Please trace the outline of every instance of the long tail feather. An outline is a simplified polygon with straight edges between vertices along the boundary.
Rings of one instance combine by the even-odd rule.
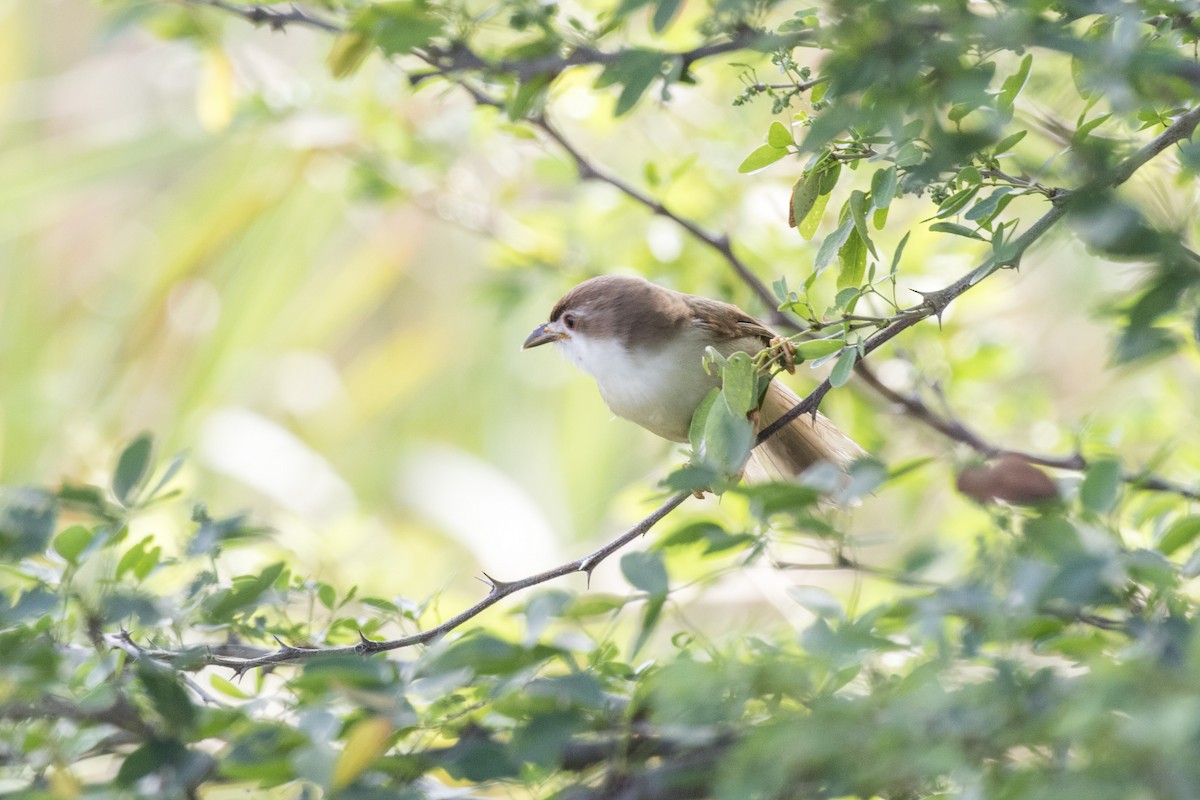
[[[843,468],[866,453],[859,445],[824,416],[819,413],[815,416],[805,413],[776,433],[754,450],[747,468],[746,477],[751,481],[791,479],[819,461],[827,461]],[[770,384],[759,412],[758,430],[765,428],[801,401],[800,398],[777,379]]]

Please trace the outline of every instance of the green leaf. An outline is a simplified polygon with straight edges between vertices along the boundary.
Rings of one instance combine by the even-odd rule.
[[[147,494],[147,499],[156,497],[170,482],[178,473],[185,463],[185,459],[181,454],[174,457],[161,477],[154,486]]]
[[[747,534],[730,534],[719,524],[709,521],[696,521],[682,527],[659,539],[655,544],[656,549],[666,549],[700,543],[705,543],[704,554],[717,553],[752,542],[755,538]]]
[[[655,11],[652,20],[653,29],[657,33],[662,33],[668,26],[677,13],[682,4],[682,0],[657,0]]]
[[[209,676],[210,685],[215,689],[228,696],[238,699],[249,699],[255,696],[247,692],[239,686],[218,675],[214,674]]]
[[[968,220],[982,224],[1000,210],[999,203],[1013,191],[1012,187],[1006,186],[1000,186],[990,196],[978,202],[968,210],[964,216]]]
[[[762,168],[781,159],[790,152],[786,149],[767,144],[761,146],[750,153],[738,168],[738,173],[749,173]]]
[[[940,219],[955,215],[961,209],[966,206],[979,190],[980,186],[974,185],[966,188],[950,196],[940,204],[937,212],[936,217]]]
[[[703,455],[705,463],[715,468],[722,477],[729,478],[735,477],[743,467],[753,444],[753,430],[752,425],[745,414],[733,412],[723,394],[714,401],[707,418],[705,426]]]
[[[853,190],[848,202],[850,211],[850,215],[859,236],[872,256],[878,257],[873,244],[870,239],[866,221],[866,213],[869,207],[868,196],[860,190]]]
[[[863,295],[861,288],[857,286],[852,286],[840,290],[835,297],[834,308],[842,310],[846,313],[853,313],[853,302]]]
[[[118,458],[112,484],[114,495],[122,505],[129,507],[134,503],[137,493],[149,476],[152,451],[152,437],[146,432],[136,437],[122,452]]]
[[[325,608],[332,610],[336,604],[336,592],[334,588],[328,584],[320,583],[317,590],[318,599]]]
[[[194,726],[197,719],[197,711],[174,670],[160,665],[148,658],[142,658],[137,661],[137,675],[155,709],[171,729],[177,731],[185,731]]]
[[[758,407],[757,375],[753,362],[749,355],[743,352],[738,352],[729,356],[723,372],[723,395],[731,411],[745,415]]]
[[[837,289],[854,288],[859,287],[865,274],[868,244],[865,244],[856,227],[851,233],[846,242],[839,251],[840,268],[837,280]]]
[[[58,504],[53,495],[38,489],[23,487],[0,487],[0,554],[13,560],[44,551],[53,534],[57,522]]]
[[[896,185],[896,170],[893,165],[883,169],[878,170],[873,174],[871,184],[871,198],[876,209],[882,210],[888,208],[895,195]]]
[[[1163,555],[1169,556],[1196,539],[1200,534],[1200,515],[1188,515],[1177,520],[1171,524],[1164,533],[1158,543],[1157,548]]]
[[[876,230],[884,230],[888,216],[888,209],[884,208],[885,209],[876,209],[872,216],[872,222]]]
[[[674,470],[660,483],[666,488],[672,491],[685,491],[690,492],[709,491],[721,482],[722,477],[714,467],[706,463],[695,464],[691,463]]]
[[[789,224],[794,227],[805,221],[818,199],[818,182],[812,174],[802,177],[794,184],[791,197],[791,207],[789,215]]]
[[[898,272],[899,266],[904,249],[909,239],[910,232],[906,232],[900,241],[894,253],[890,271],[893,276]]]
[[[877,459],[870,456],[865,456],[855,460],[847,470],[847,479],[838,491],[838,500],[842,505],[863,497],[876,489],[888,479],[888,471],[886,465]],[[858,353],[854,348],[849,348],[847,352]]]
[[[976,106],[964,103],[959,103],[952,106],[948,113],[949,120],[956,123],[960,121],[973,111],[975,110]]]
[[[205,605],[206,618],[213,622],[224,622],[236,611],[255,604],[264,593],[269,590],[282,573],[285,567],[284,563],[277,563],[268,567],[258,574],[241,576],[235,578],[230,588],[209,598]]]
[[[541,106],[552,80],[552,76],[548,74],[539,74],[521,82],[510,98],[506,106],[506,112],[509,119],[515,121],[522,119],[527,115],[532,108]]]
[[[151,739],[124,758],[116,777],[116,783],[121,786],[130,786],[140,779],[159,771],[173,772],[192,761],[191,754],[179,741],[172,739]]]
[[[355,73],[360,67],[372,50],[374,41],[368,36],[360,32],[348,32],[335,38],[332,46],[326,58],[326,64],[335,79],[343,79]]]
[[[998,156],[1008,151],[1023,139],[1029,131],[1021,130],[1004,138],[993,148],[992,153],[993,157]]]
[[[979,185],[982,181],[982,176],[978,168],[973,165],[967,165],[960,170],[956,177],[956,181],[969,185]]]
[[[786,126],[777,121],[773,121],[769,129],[767,139],[768,144],[777,148],[785,148],[795,144],[792,134]]]
[[[970,228],[956,223],[944,222],[939,222],[930,226],[929,230],[932,232],[944,232],[963,237],[975,239],[981,241],[985,241],[983,237]]]
[[[419,675],[436,675],[462,669],[470,669],[477,675],[500,675],[509,674],[544,660],[548,654],[543,647],[527,648],[486,633],[473,631],[441,650],[434,650],[429,658],[419,665]],[[363,678],[382,683],[384,677],[374,672],[363,673]],[[342,679],[336,674],[332,676],[335,681]],[[343,667],[357,667],[346,662]]]
[[[1078,127],[1072,137],[1074,141],[1080,142],[1087,138],[1091,131],[1108,121],[1112,117],[1111,113],[1104,113],[1084,123]]]
[[[915,166],[921,162],[924,158],[924,151],[912,141],[903,144],[896,153],[895,160],[896,166],[902,168]]]
[[[646,49],[632,49],[625,52],[615,61],[608,65],[597,79],[595,85],[598,88],[621,83],[623,88],[618,98],[614,111],[615,116],[622,116],[633,108],[651,84],[663,74],[664,55],[660,52]]]
[[[822,219],[831,195],[827,193],[817,196],[811,208],[802,221],[797,224],[798,231],[804,240],[811,241]]]
[[[853,220],[846,218],[835,231],[827,236],[823,241],[814,260],[814,274],[818,275],[826,268],[848,239],[854,228]]]
[[[842,386],[848,381],[852,372],[857,359],[857,349],[853,347],[847,347],[838,358],[830,374],[829,378],[831,386],[835,388]]]
[[[818,339],[795,344],[794,353],[798,362],[814,360],[834,353],[842,349],[846,342],[842,339]]]
[[[705,397],[694,412],[689,428],[689,441],[694,452],[698,453],[702,452],[704,432],[708,416],[714,403],[722,391],[718,388],[713,388]]]
[[[819,195],[827,195],[833,191],[838,181],[841,170],[841,164],[837,161],[831,161],[822,166],[819,172],[818,191]]]
[[[1115,507],[1121,482],[1121,471],[1119,462],[1111,459],[1103,459],[1092,463],[1089,467],[1080,488],[1080,497],[1084,508],[1099,514],[1106,514]]]
[[[662,552],[657,550],[635,551],[626,554],[621,558],[620,565],[622,573],[631,585],[653,597],[665,597],[669,590],[669,579]]]
[[[1017,97],[1024,86],[1029,75],[1032,62],[1032,54],[1027,54],[1022,60],[1016,72],[1004,81],[998,100],[998,105],[1002,110],[1011,109]]]
[[[636,657],[648,641],[661,618],[661,612],[665,603],[665,596],[653,596],[646,604],[638,634],[631,647],[631,657]]]
[[[142,561],[147,552],[147,546],[152,542],[152,537],[148,535],[131,547],[123,554],[116,567],[115,576],[118,580]]]
[[[500,742],[478,736],[465,736],[451,747],[443,751],[439,756],[439,761],[448,774],[457,780],[476,782],[491,781],[516,775],[520,767],[514,763],[507,747]],[[375,797],[381,796],[376,792]]]
[[[422,2],[409,2],[402,1],[371,4],[352,25],[353,30],[368,35],[386,56],[405,54],[428,43],[431,39],[444,33],[444,23],[434,15],[431,8]]]
[[[74,525],[59,533],[54,539],[53,547],[56,552],[73,565],[77,565],[79,557],[93,540],[95,532],[81,525]]]

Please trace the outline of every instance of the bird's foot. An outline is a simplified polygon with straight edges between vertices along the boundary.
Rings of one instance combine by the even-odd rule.
[[[777,350],[779,354],[779,364],[790,374],[795,373],[795,345],[787,338],[777,336],[770,340],[769,344],[769,348]]]

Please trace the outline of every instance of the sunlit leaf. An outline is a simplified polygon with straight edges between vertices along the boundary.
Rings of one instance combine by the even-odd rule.
[[[79,557],[93,540],[94,532],[82,525],[74,525],[60,532],[54,539],[53,546],[55,551],[65,559],[72,564],[77,564]]]
[[[762,168],[779,160],[788,155],[789,150],[767,144],[759,147],[750,153],[738,167],[738,173],[749,173]]]
[[[335,791],[349,785],[363,773],[387,748],[392,731],[392,725],[388,720],[381,717],[370,717],[357,722],[347,734],[343,748],[334,766],[330,785]]]
[[[795,345],[794,352],[798,361],[811,361],[837,352],[845,346],[845,341],[841,339],[817,339],[801,342]]]
[[[788,128],[778,121],[773,121],[769,129],[767,140],[769,145],[776,148],[784,149],[794,144],[792,135]]]
[[[1200,535],[1200,515],[1188,515],[1177,520],[1170,525],[1158,541],[1157,548],[1162,554],[1169,556],[1191,543]]]

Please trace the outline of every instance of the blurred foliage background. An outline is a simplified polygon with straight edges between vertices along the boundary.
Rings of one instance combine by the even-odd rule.
[[[455,613],[486,590],[473,577],[481,571],[512,580],[581,554],[639,518],[664,497],[659,483],[686,455],[628,423],[612,419],[588,378],[547,351],[520,352],[557,297],[587,276],[622,272],[773,313],[718,252],[581,168],[562,144],[536,123],[543,112],[590,167],[638,190],[718,237],[767,285],[784,278],[823,320],[848,310],[843,265],[812,276],[823,242],[840,228],[839,208],[873,187],[876,167],[900,165],[899,195],[871,233],[881,276],[896,257],[896,303],[907,308],[979,265],[994,249],[988,241],[930,227],[955,220],[990,237],[992,220],[949,199],[979,183],[984,155],[1015,130],[1029,134],[1004,150],[999,185],[1014,187],[995,221],[1025,229],[1048,207],[1045,187],[1093,188],[1094,202],[1003,270],[866,360],[880,380],[1000,447],[1067,459],[1078,451],[1108,472],[1054,472],[1066,505],[1052,514],[981,505],[953,489],[980,453],[931,430],[858,381],[834,389],[821,408],[887,465],[915,467],[847,512],[794,501],[800,537],[774,534],[759,496],[738,492],[687,504],[659,532],[673,543],[669,614],[619,613],[632,596],[664,606],[662,559],[603,564],[589,586],[599,606],[584,612],[583,578],[562,587],[580,593],[490,612],[492,630],[521,638],[527,649],[473,644],[423,657],[422,726],[456,745],[427,762],[382,767],[400,785],[435,762],[465,784],[520,776],[534,796],[561,787],[541,769],[563,754],[525,731],[495,751],[490,702],[519,704],[521,673],[557,659],[535,649],[549,619],[570,629],[604,611],[588,646],[555,640],[596,686],[555,689],[563,707],[608,709],[612,695],[628,701],[622,720],[718,730],[695,751],[711,758],[730,747],[723,725],[774,717],[778,705],[812,712],[847,740],[882,714],[876,783],[868,764],[846,782],[798,782],[778,749],[799,735],[815,756],[802,768],[835,775],[850,768],[782,711],[718,776],[722,797],[775,796],[794,784],[816,796],[925,796],[949,785],[1034,796],[982,769],[968,775],[974,738],[1006,740],[965,722],[961,752],[913,759],[940,742],[929,737],[888,749],[903,720],[975,703],[1009,721],[1013,750],[1029,747],[1014,771],[1067,770],[1072,736],[1090,736],[1087,752],[1112,755],[1122,737],[1082,712],[1052,732],[1023,728],[1026,698],[1110,697],[1140,685],[1166,716],[1174,699],[1170,681],[1146,686],[1130,652],[1158,659],[1167,640],[1190,670],[1197,655],[1180,639],[1069,627],[1098,606],[1148,629],[1192,624],[1190,493],[1119,490],[1110,458],[1129,476],[1151,471],[1181,488],[1200,482],[1197,269],[1175,246],[1194,238],[1199,154],[1173,144],[1112,194],[1096,180],[1195,104],[1195,8],[1189,3],[857,3],[834,0],[814,10],[755,3],[314,3],[302,7],[352,32],[337,36],[302,23],[255,27],[236,13],[250,6],[129,0],[0,3],[0,484],[24,486],[109,485],[119,454],[143,431],[152,433],[160,468],[184,453],[175,502],[92,503],[87,553],[118,545],[120,560],[79,574],[70,536],[50,562],[67,572],[65,594],[99,597],[134,576],[165,595],[191,579],[197,525],[236,519],[226,528],[255,546],[227,548],[211,585],[233,573],[266,576],[246,605],[273,586],[284,609],[316,596],[334,619],[350,587],[406,610],[408,630]],[[407,699],[370,707],[390,720],[385,732],[358,710],[303,727],[323,731],[321,771],[224,775],[348,793],[369,762],[399,741],[413,713]],[[270,632],[298,642],[349,644],[363,616],[322,625],[295,615],[232,613],[227,594],[208,600],[196,629],[271,645]],[[787,225],[793,187],[826,151],[844,160],[827,213],[808,239]],[[402,664],[343,667],[331,682],[302,673],[296,708],[320,706],[348,684],[378,698],[415,676]],[[682,75],[645,53],[686,51],[747,34],[798,35],[803,46],[745,46],[688,64]],[[16,611],[36,569],[4,577],[7,632],[95,622],[64,607],[58,620]],[[562,43],[634,54],[553,74],[521,73],[519,64],[562,52]],[[196,765],[173,749],[141,749],[123,784],[187,795],[192,783],[135,784],[157,764]],[[183,725],[197,739],[226,723],[235,764],[252,763],[254,735],[218,712]],[[193,714],[155,667],[141,666],[136,680],[158,715]],[[408,52],[419,46],[443,47],[441,64],[501,99],[491,109]],[[738,171],[778,122],[798,142],[766,169]],[[976,658],[1017,659],[994,694],[967,679]],[[513,714],[563,741],[581,725],[540,708]],[[154,612],[133,602],[101,618],[154,635]],[[1036,671],[1046,651],[1087,673],[1079,689]],[[826,563],[850,555],[877,568],[774,570],[772,559]],[[1051,615],[1028,595],[1051,580],[1023,559],[1055,564]],[[816,78],[832,81],[828,96],[763,89]],[[971,581],[976,593],[921,595],[925,581]],[[828,362],[788,379],[803,397],[832,366]],[[369,754],[334,777],[334,744]],[[1200,715],[1173,718],[1181,742],[1200,737]],[[1173,780],[1189,778],[1185,752],[1161,755]],[[901,680],[913,661],[929,658],[945,672]],[[494,655],[477,682],[445,678]],[[468,41],[492,68],[453,61]],[[189,626],[165,633],[164,648],[194,642]],[[638,656],[680,659],[634,675]],[[856,310],[886,317],[895,310],[864,298]],[[255,704],[279,687],[259,674]],[[273,743],[298,766],[313,754]],[[838,693],[868,664],[845,707]],[[1005,106],[1005,79],[1027,71]]]
[[[8,483],[96,477],[133,433],[153,430],[165,452],[188,451],[188,492],[262,512],[306,563],[332,577],[433,591],[429,576],[447,576],[463,551],[498,570],[520,568],[537,551],[552,562],[572,541],[593,539],[646,499],[671,456],[661,442],[609,416],[587,378],[542,352],[520,354],[519,342],[565,289],[591,274],[625,271],[765,312],[720,260],[667,219],[652,217],[603,184],[579,184],[574,165],[552,145],[435,80],[411,90],[401,68],[370,58],[350,80],[334,80],[322,60],[330,37],[298,26],[275,34],[219,12],[142,3],[7,5],[4,110],[3,394],[0,475]],[[1195,350],[1156,363],[1112,370],[1103,313],[1138,279],[1142,267],[1096,261],[1076,242],[1054,237],[1025,259],[1021,273],[948,309],[944,328],[914,330],[877,368],[901,390],[936,381],[954,412],[1004,446],[1065,453],[1079,441],[1195,475],[1198,455],[1172,446],[1172,433],[1196,424]],[[768,56],[748,53],[744,63],[700,62],[695,86],[672,85],[669,107],[651,93],[633,115],[612,117],[616,93],[593,90],[588,75],[566,75],[553,87],[554,118],[596,165],[648,190],[683,217],[726,232],[763,280],[803,280],[821,237],[805,243],[785,225],[792,169],[738,175],[736,167],[775,118],[767,99],[730,109],[752,75],[775,80]],[[875,453],[895,461],[937,453],[939,464],[858,514],[854,523],[905,545],[926,543],[942,518],[976,514],[951,493],[954,449],[852,387],[828,398],[828,412]],[[976,242],[915,229],[905,249],[900,300],[949,282],[984,251]],[[1195,183],[1175,180],[1166,159],[1141,171],[1130,189],[1160,225],[1183,229],[1194,216]],[[1070,117],[1084,104],[1058,64],[1033,71],[1023,111],[1035,125]],[[688,5],[661,38],[664,48],[693,46],[704,7]],[[927,210],[902,207],[878,237],[885,253]],[[1053,157],[1050,137],[1022,154],[1023,164]],[[486,535],[465,507],[490,508]],[[912,537],[885,524],[915,515]],[[389,557],[347,560],[378,548]]]

